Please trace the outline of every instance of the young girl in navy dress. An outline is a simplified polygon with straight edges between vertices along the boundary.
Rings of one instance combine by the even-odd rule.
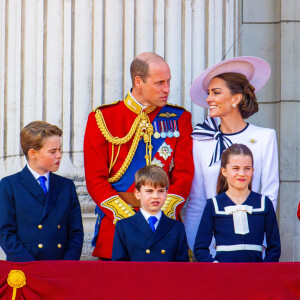
[[[248,147],[242,144],[234,144],[225,150],[221,157],[221,167],[217,184],[217,196],[208,200],[197,233],[194,250],[194,254],[198,261],[205,262],[278,262],[281,252],[279,231],[275,213],[272,203],[269,198],[260,194],[251,191],[252,176],[254,171],[253,166],[253,158],[252,153]],[[209,248],[213,235],[216,240],[216,255],[214,259],[210,254]],[[264,235],[266,234],[266,238],[267,246],[264,259],[262,255]]]

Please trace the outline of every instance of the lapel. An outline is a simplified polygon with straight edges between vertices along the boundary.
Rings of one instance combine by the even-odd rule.
[[[50,171],[49,178],[49,187],[48,191],[44,208],[41,220],[45,218],[56,202],[58,195],[60,191],[61,185],[59,182],[59,177],[54,174],[51,172]]]
[[[21,172],[21,176],[20,181],[24,188],[30,192],[33,197],[43,204],[45,203],[45,194],[41,187],[37,181],[27,167],[26,165]]]
[[[174,225],[174,221],[171,219],[165,216],[165,215],[162,211],[162,215],[159,223],[157,228],[154,233],[150,241],[149,240],[148,248],[149,248],[164,237],[170,230]],[[149,224],[148,227],[150,228]]]
[[[134,216],[130,218],[132,224],[147,240],[151,240],[151,239],[154,234],[150,227],[148,223],[140,211],[138,211]]]

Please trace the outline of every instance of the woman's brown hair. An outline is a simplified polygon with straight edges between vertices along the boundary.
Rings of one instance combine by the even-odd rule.
[[[220,194],[227,191],[228,189],[228,183],[226,177],[224,177],[222,173],[221,168],[225,168],[228,163],[231,156],[236,155],[241,155],[250,156],[252,161],[252,168],[254,163],[253,159],[253,155],[251,151],[246,145],[242,144],[233,144],[233,145],[229,147],[222,153],[221,158],[221,166],[217,182],[217,186],[216,190],[217,194]],[[252,178],[251,180],[248,187],[250,191],[252,188]]]
[[[216,76],[213,78],[219,78],[224,80],[232,95],[238,94],[242,94],[242,99],[239,105],[239,109],[244,120],[248,118],[258,111],[258,104],[257,99],[255,93],[255,87],[251,84],[249,82],[245,75],[238,73],[230,72],[228,73],[223,73]]]

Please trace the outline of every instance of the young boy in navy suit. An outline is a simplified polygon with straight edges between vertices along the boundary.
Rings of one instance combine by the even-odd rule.
[[[135,175],[135,197],[140,200],[141,208],[134,216],[121,220],[116,223],[116,227],[113,245],[112,260],[117,261],[185,261],[189,261],[188,256],[188,246],[184,226],[181,222],[168,218],[161,210],[165,202],[169,185],[168,177],[162,168],[154,165],[141,168]]]
[[[62,130],[56,126],[42,121],[34,121],[24,127],[20,134],[21,146],[28,163],[22,171],[13,175],[3,178],[0,183],[0,245],[6,254],[7,260],[16,262],[42,260],[79,260],[83,243],[83,230],[80,206],[73,181],[51,173],[58,170],[61,158],[61,140]]]

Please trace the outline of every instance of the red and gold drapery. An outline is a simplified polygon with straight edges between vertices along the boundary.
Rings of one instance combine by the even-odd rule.
[[[185,263],[135,262],[61,261],[45,261],[21,263],[15,263],[0,261],[0,300],[12,300],[14,288],[8,282],[8,276],[12,270],[19,270],[23,272],[25,277],[25,285],[20,274],[11,279],[11,284],[17,284],[15,296],[17,300],[38,300],[99,299],[177,299],[288,299],[300,299],[300,263],[247,263],[241,264]]]

